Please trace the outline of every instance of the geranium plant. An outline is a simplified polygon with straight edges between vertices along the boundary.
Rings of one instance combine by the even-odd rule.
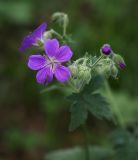
[[[99,56],[89,54],[85,52],[83,57],[78,57],[78,59],[74,60],[73,55],[75,54],[72,47],[71,42],[73,41],[67,33],[67,27],[69,24],[69,19],[67,14],[58,12],[52,15],[52,20],[62,27],[63,31],[62,33],[59,33],[53,29],[47,30],[46,31],[47,25],[44,21],[38,28],[24,38],[21,44],[20,51],[23,52],[28,48],[33,46],[37,47],[37,53],[32,53],[28,58],[27,64],[30,69],[37,71],[36,78],[37,83],[42,85],[47,88],[50,84],[50,88],[54,83],[53,79],[57,79],[59,86],[64,83],[64,89],[69,88],[70,90],[70,95],[68,95],[66,99],[70,101],[71,105],[70,110],[71,118],[69,128],[70,131],[73,131],[79,127],[82,127],[85,133],[86,129],[85,125],[89,113],[96,117],[100,119],[107,119],[113,121],[115,118],[111,108],[108,102],[105,97],[101,92],[101,88],[104,87],[109,77],[117,79],[118,75],[119,69],[124,69],[126,66],[125,62],[121,55],[115,53],[110,44],[104,44],[99,50]],[[87,144],[85,148],[86,150],[85,159],[89,160],[89,149]],[[38,52],[39,48],[40,52]]]

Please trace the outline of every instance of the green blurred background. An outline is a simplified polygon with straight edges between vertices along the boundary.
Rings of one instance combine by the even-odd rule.
[[[44,21],[46,21],[49,29],[53,26],[50,19],[51,15],[55,12],[59,11],[66,12],[69,16],[70,20],[70,24],[68,28],[68,32],[71,33],[73,38],[77,42],[72,47],[74,51],[74,59],[83,55],[87,50],[91,55],[99,54],[99,48],[105,43],[110,43],[114,51],[124,56],[127,66],[121,73],[118,80],[111,79],[109,80],[113,91],[114,101],[121,111],[123,120],[126,126],[131,125],[138,121],[137,114],[138,116],[138,66],[137,68],[138,60],[138,0],[0,0],[0,127],[1,131],[0,142],[0,160],[17,160],[21,159],[26,160],[40,160],[50,151],[62,148],[66,148],[81,144],[83,143],[83,137],[81,131],[79,130],[73,133],[68,133],[69,115],[68,111],[69,105],[63,97],[65,94],[60,91],[54,91],[41,93],[43,87],[38,85],[35,80],[35,73],[28,69],[26,63],[28,53],[19,53],[18,49],[20,45],[22,38]],[[88,122],[91,144],[105,145],[108,141],[108,135],[116,126],[111,123],[98,120],[91,116],[90,115]]]

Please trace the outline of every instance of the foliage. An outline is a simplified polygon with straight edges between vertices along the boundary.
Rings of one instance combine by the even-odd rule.
[[[74,93],[70,96],[67,98],[71,101],[72,105],[70,110],[71,114],[71,120],[69,130],[72,131],[79,127],[80,125],[84,124],[86,120],[88,115],[88,111],[95,116],[100,119],[106,118],[107,119],[111,119],[112,117],[112,115],[110,111],[109,106],[104,97],[99,93],[95,93],[101,86],[104,82],[104,80],[102,76],[94,76],[88,85],[85,86],[83,90],[79,93]]]
[[[137,160],[138,156],[137,157],[138,149],[138,139],[135,135],[124,130],[118,130],[113,133],[112,138],[116,154],[115,155],[114,160],[130,160],[134,159],[132,160]]]

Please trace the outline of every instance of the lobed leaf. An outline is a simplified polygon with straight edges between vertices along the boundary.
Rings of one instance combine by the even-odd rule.
[[[69,128],[70,131],[72,131],[76,129],[83,124],[84,124],[87,119],[88,115],[88,111],[89,112],[96,117],[100,119],[106,118],[107,120],[112,119],[112,115],[110,109],[109,110],[109,105],[105,98],[99,93],[95,93],[98,89],[102,87],[104,81],[103,77],[99,76],[94,76],[96,77],[93,77],[89,84],[85,86],[83,90],[79,93],[74,93],[66,98],[71,101],[72,105],[70,110],[71,114],[71,120]]]
[[[108,119],[112,119],[112,115],[110,109],[109,110],[109,105],[104,97],[99,94],[93,94],[91,95],[84,95],[85,102],[87,103],[87,109],[94,115],[98,118],[101,119],[105,118]]]
[[[78,101],[72,105],[70,110],[71,114],[71,119],[69,129],[69,131],[72,131],[79,127],[79,126],[84,124],[87,118],[88,114],[87,108],[85,103],[83,102],[85,101]]]

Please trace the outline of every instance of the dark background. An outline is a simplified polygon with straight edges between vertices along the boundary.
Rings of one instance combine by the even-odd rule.
[[[35,78],[35,73],[28,69],[26,63],[28,53],[19,53],[18,49],[20,45],[22,38],[46,20],[49,30],[52,26],[50,18],[53,12],[59,11],[66,12],[69,16],[70,20],[70,24],[67,31],[72,34],[72,36],[77,43],[72,47],[74,52],[74,59],[80,57],[87,51],[92,55],[99,54],[99,48],[105,43],[110,43],[114,51],[122,55],[125,59],[127,66],[119,75],[119,79],[117,80],[109,79],[116,104],[120,108],[125,126],[137,120],[138,108],[138,66],[138,1],[136,0],[19,0],[0,0],[0,127],[1,131],[0,144],[0,152],[2,160],[17,160],[21,159],[30,160],[35,160],[42,159],[49,151],[81,144],[83,143],[82,135],[80,130],[73,133],[68,133],[69,115],[68,111],[69,105],[63,98],[64,94],[60,91],[56,91],[40,93],[44,88],[36,83]],[[108,134],[116,127],[112,123],[100,121],[91,116],[89,117],[88,123],[90,135],[90,143],[95,144],[103,145],[108,143]]]

